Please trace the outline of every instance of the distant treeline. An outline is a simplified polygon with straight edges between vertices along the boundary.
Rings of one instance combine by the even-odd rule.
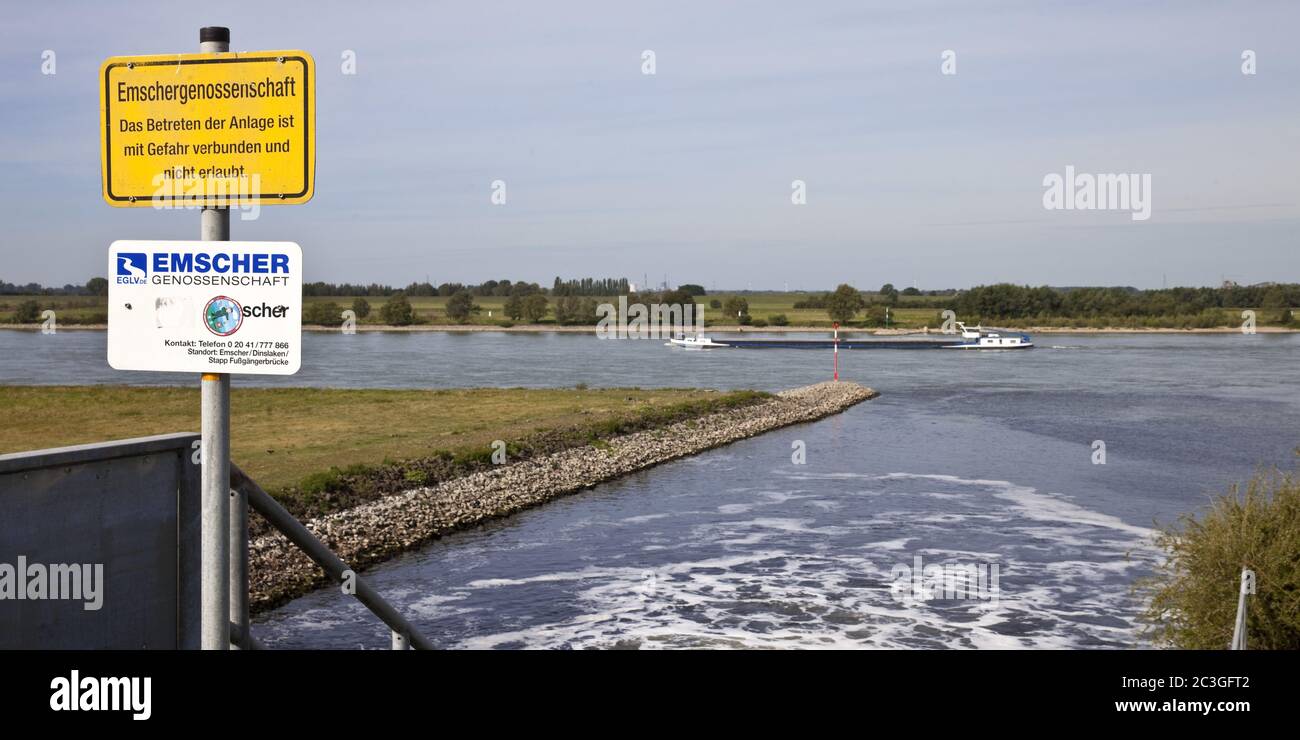
[[[411,297],[449,297],[465,291],[475,297],[494,296],[504,297],[546,292],[536,283],[489,280],[483,283],[468,285],[456,282],[443,283],[436,286],[428,282],[414,282],[404,287],[397,287],[374,283],[367,285],[358,284],[315,282],[303,285],[303,295],[310,297],[336,296],[390,297],[399,292]]]
[[[1230,309],[1259,308],[1267,313],[1276,312],[1280,316],[1268,316],[1267,320],[1277,320],[1294,307],[1300,306],[1300,284],[1280,284],[1249,286],[1226,285],[1219,288],[1178,288],[1143,290],[1126,287],[1061,288],[1020,286],[1011,284],[996,284],[963,290],[950,300],[934,302],[933,308],[952,308],[958,315],[988,319],[1127,317],[1189,317]]]
[[[899,290],[887,283],[875,292],[864,292],[846,284],[827,294],[794,294],[793,309],[825,310],[831,320],[848,323],[865,311],[862,326],[886,324],[886,307],[954,311],[961,320],[1061,326],[1139,326],[1185,328],[1227,326],[1241,322],[1241,310],[1255,310],[1257,322],[1290,325],[1294,321],[1293,310],[1300,306],[1300,284],[1263,284],[1244,286],[1228,283],[1216,288],[1175,288],[1142,290],[1132,287],[1034,287],[1005,283],[955,290],[922,291],[912,286]],[[506,297],[505,316],[512,320],[539,321],[553,312],[557,323],[594,323],[596,299],[627,295],[642,303],[691,304],[706,292],[699,284],[683,284],[673,291],[633,293],[627,278],[583,278],[567,280],[556,277],[549,289],[527,281],[491,280],[478,284],[414,282],[402,288],[388,285],[315,282],[304,285],[305,297],[388,298],[386,323],[416,321],[421,318],[408,303],[391,301],[395,296],[447,298],[446,316],[461,322],[481,311],[474,298]],[[34,283],[19,285],[0,281],[0,296],[17,295],[34,297],[18,303],[0,301],[8,320],[26,323],[37,321],[43,309],[73,307],[66,302],[85,295],[90,302],[67,317],[67,321],[103,321],[95,298],[107,294],[107,280],[97,276],[82,286],[47,287]],[[748,305],[741,291],[707,301],[711,307],[746,324],[749,319]],[[320,313],[331,321],[340,307],[327,302]],[[369,312],[364,299],[352,307],[361,318]],[[784,313],[769,318],[786,320]]]
[[[389,297],[399,292],[408,296],[449,297],[465,291],[476,297],[498,297],[525,296],[537,293],[556,296],[611,296],[628,294],[630,288],[627,278],[585,278],[565,280],[557,276],[549,291],[536,283],[508,280],[489,280],[479,284],[464,284],[457,282],[446,282],[435,286],[429,282],[414,282],[404,287],[398,287],[373,283],[367,285],[359,284],[316,282],[304,284],[303,295],[309,297],[338,296]]]
[[[107,283],[106,278],[93,278],[84,285],[67,284],[60,288],[56,287],[46,287],[37,283],[29,283],[25,285],[21,285],[0,281],[0,295],[33,295],[64,296],[89,296],[106,295]]]

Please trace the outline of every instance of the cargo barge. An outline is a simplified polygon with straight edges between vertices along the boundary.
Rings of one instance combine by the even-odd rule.
[[[994,350],[1028,349],[1034,346],[1029,334],[979,327],[969,328],[958,321],[959,335],[943,339],[774,339],[712,338],[702,335],[688,336],[680,334],[665,344],[690,349],[713,349],[726,348],[749,349],[836,349],[852,350],[865,349],[961,349]]]

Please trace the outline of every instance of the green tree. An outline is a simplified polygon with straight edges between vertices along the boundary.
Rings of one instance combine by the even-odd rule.
[[[465,323],[472,313],[480,312],[481,307],[474,304],[472,296],[468,291],[462,290],[449,298],[445,309],[448,317],[459,323]]]
[[[840,284],[833,293],[829,294],[826,301],[828,315],[834,321],[846,323],[852,319],[866,304],[860,292],[852,286],[847,284]]]
[[[1264,294],[1261,304],[1262,308],[1269,309],[1269,313],[1276,312],[1277,322],[1281,324],[1290,324],[1290,304],[1287,290],[1282,286],[1271,286]]]
[[[510,296],[504,303],[503,311],[508,318],[517,321],[524,315],[522,296],[516,294]]]
[[[683,284],[678,287],[678,291],[684,291],[694,297],[702,296],[706,295],[705,287],[697,284]]]
[[[737,318],[740,323],[748,323],[744,320],[749,316],[749,309],[747,300],[742,297],[733,295],[727,298],[723,304],[723,311],[728,321],[733,318]]]
[[[108,289],[108,281],[102,277],[95,277],[88,280],[85,287],[88,293],[95,296],[106,296]]]
[[[891,306],[897,305],[899,298],[899,291],[890,283],[886,283],[881,287],[880,292],[881,297],[886,305]]]
[[[580,323],[580,314],[581,310],[580,301],[578,297],[571,295],[563,295],[556,300],[555,309],[556,322],[563,325],[568,325]]]
[[[371,313],[371,307],[368,301],[362,297],[358,297],[353,300],[351,307],[358,319],[364,319]]]
[[[598,320],[596,309],[598,304],[594,298],[582,298],[572,295],[566,295],[556,300],[555,308],[556,322],[565,325],[594,325]]]
[[[883,327],[886,325],[886,307],[882,304],[875,304],[870,306],[866,307],[863,317],[865,324],[870,326]]]
[[[539,293],[533,293],[522,298],[522,315],[531,323],[538,323],[547,316],[549,300],[545,296]]]
[[[684,307],[695,305],[694,295],[680,288],[676,290],[667,291],[661,294],[658,302],[665,304],[679,304]]]
[[[398,292],[392,295],[380,310],[380,318],[384,324],[394,326],[405,326],[414,323],[414,311],[409,301],[404,293]]]

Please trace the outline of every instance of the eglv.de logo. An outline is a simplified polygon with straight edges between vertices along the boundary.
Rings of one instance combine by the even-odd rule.
[[[225,296],[217,296],[209,301],[204,308],[204,322],[209,331],[218,336],[228,336],[233,334],[242,326],[243,312],[240,304],[233,299]]]
[[[147,255],[143,253],[124,253],[117,253],[116,280],[117,284],[145,284],[147,275]]]

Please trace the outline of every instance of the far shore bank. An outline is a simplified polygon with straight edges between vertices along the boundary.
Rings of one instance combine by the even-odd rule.
[[[432,332],[471,333],[478,332],[595,334],[595,326],[565,326],[538,324],[510,326],[467,324],[463,325],[422,324],[403,326],[379,325],[357,325],[356,332]],[[994,328],[1043,335],[1066,334],[1242,334],[1241,326],[1184,329],[1153,327],[1112,327],[1102,328],[1080,327],[999,326]],[[734,333],[832,333],[832,327],[816,326],[772,326],[762,327],[731,325],[706,327],[706,332],[715,334]],[[891,336],[942,334],[938,330],[914,329],[883,329],[840,327],[840,334]],[[56,331],[106,331],[107,326],[103,324],[59,324]],[[1283,334],[1300,332],[1300,327],[1256,326],[1255,334]],[[0,330],[39,331],[43,328],[39,324],[0,324]],[[337,333],[341,328],[310,325],[303,325],[304,332]]]
[[[304,524],[352,568],[360,569],[389,559],[444,535],[500,518],[647,468],[787,426],[815,421],[877,396],[876,391],[852,382],[826,382],[781,392],[766,402],[718,412],[675,424],[614,437],[601,444],[571,448],[451,479],[430,487],[417,487],[354,507],[310,519]],[[253,539],[250,545],[250,607],[254,613],[269,609],[330,583],[324,572],[276,531]]]

